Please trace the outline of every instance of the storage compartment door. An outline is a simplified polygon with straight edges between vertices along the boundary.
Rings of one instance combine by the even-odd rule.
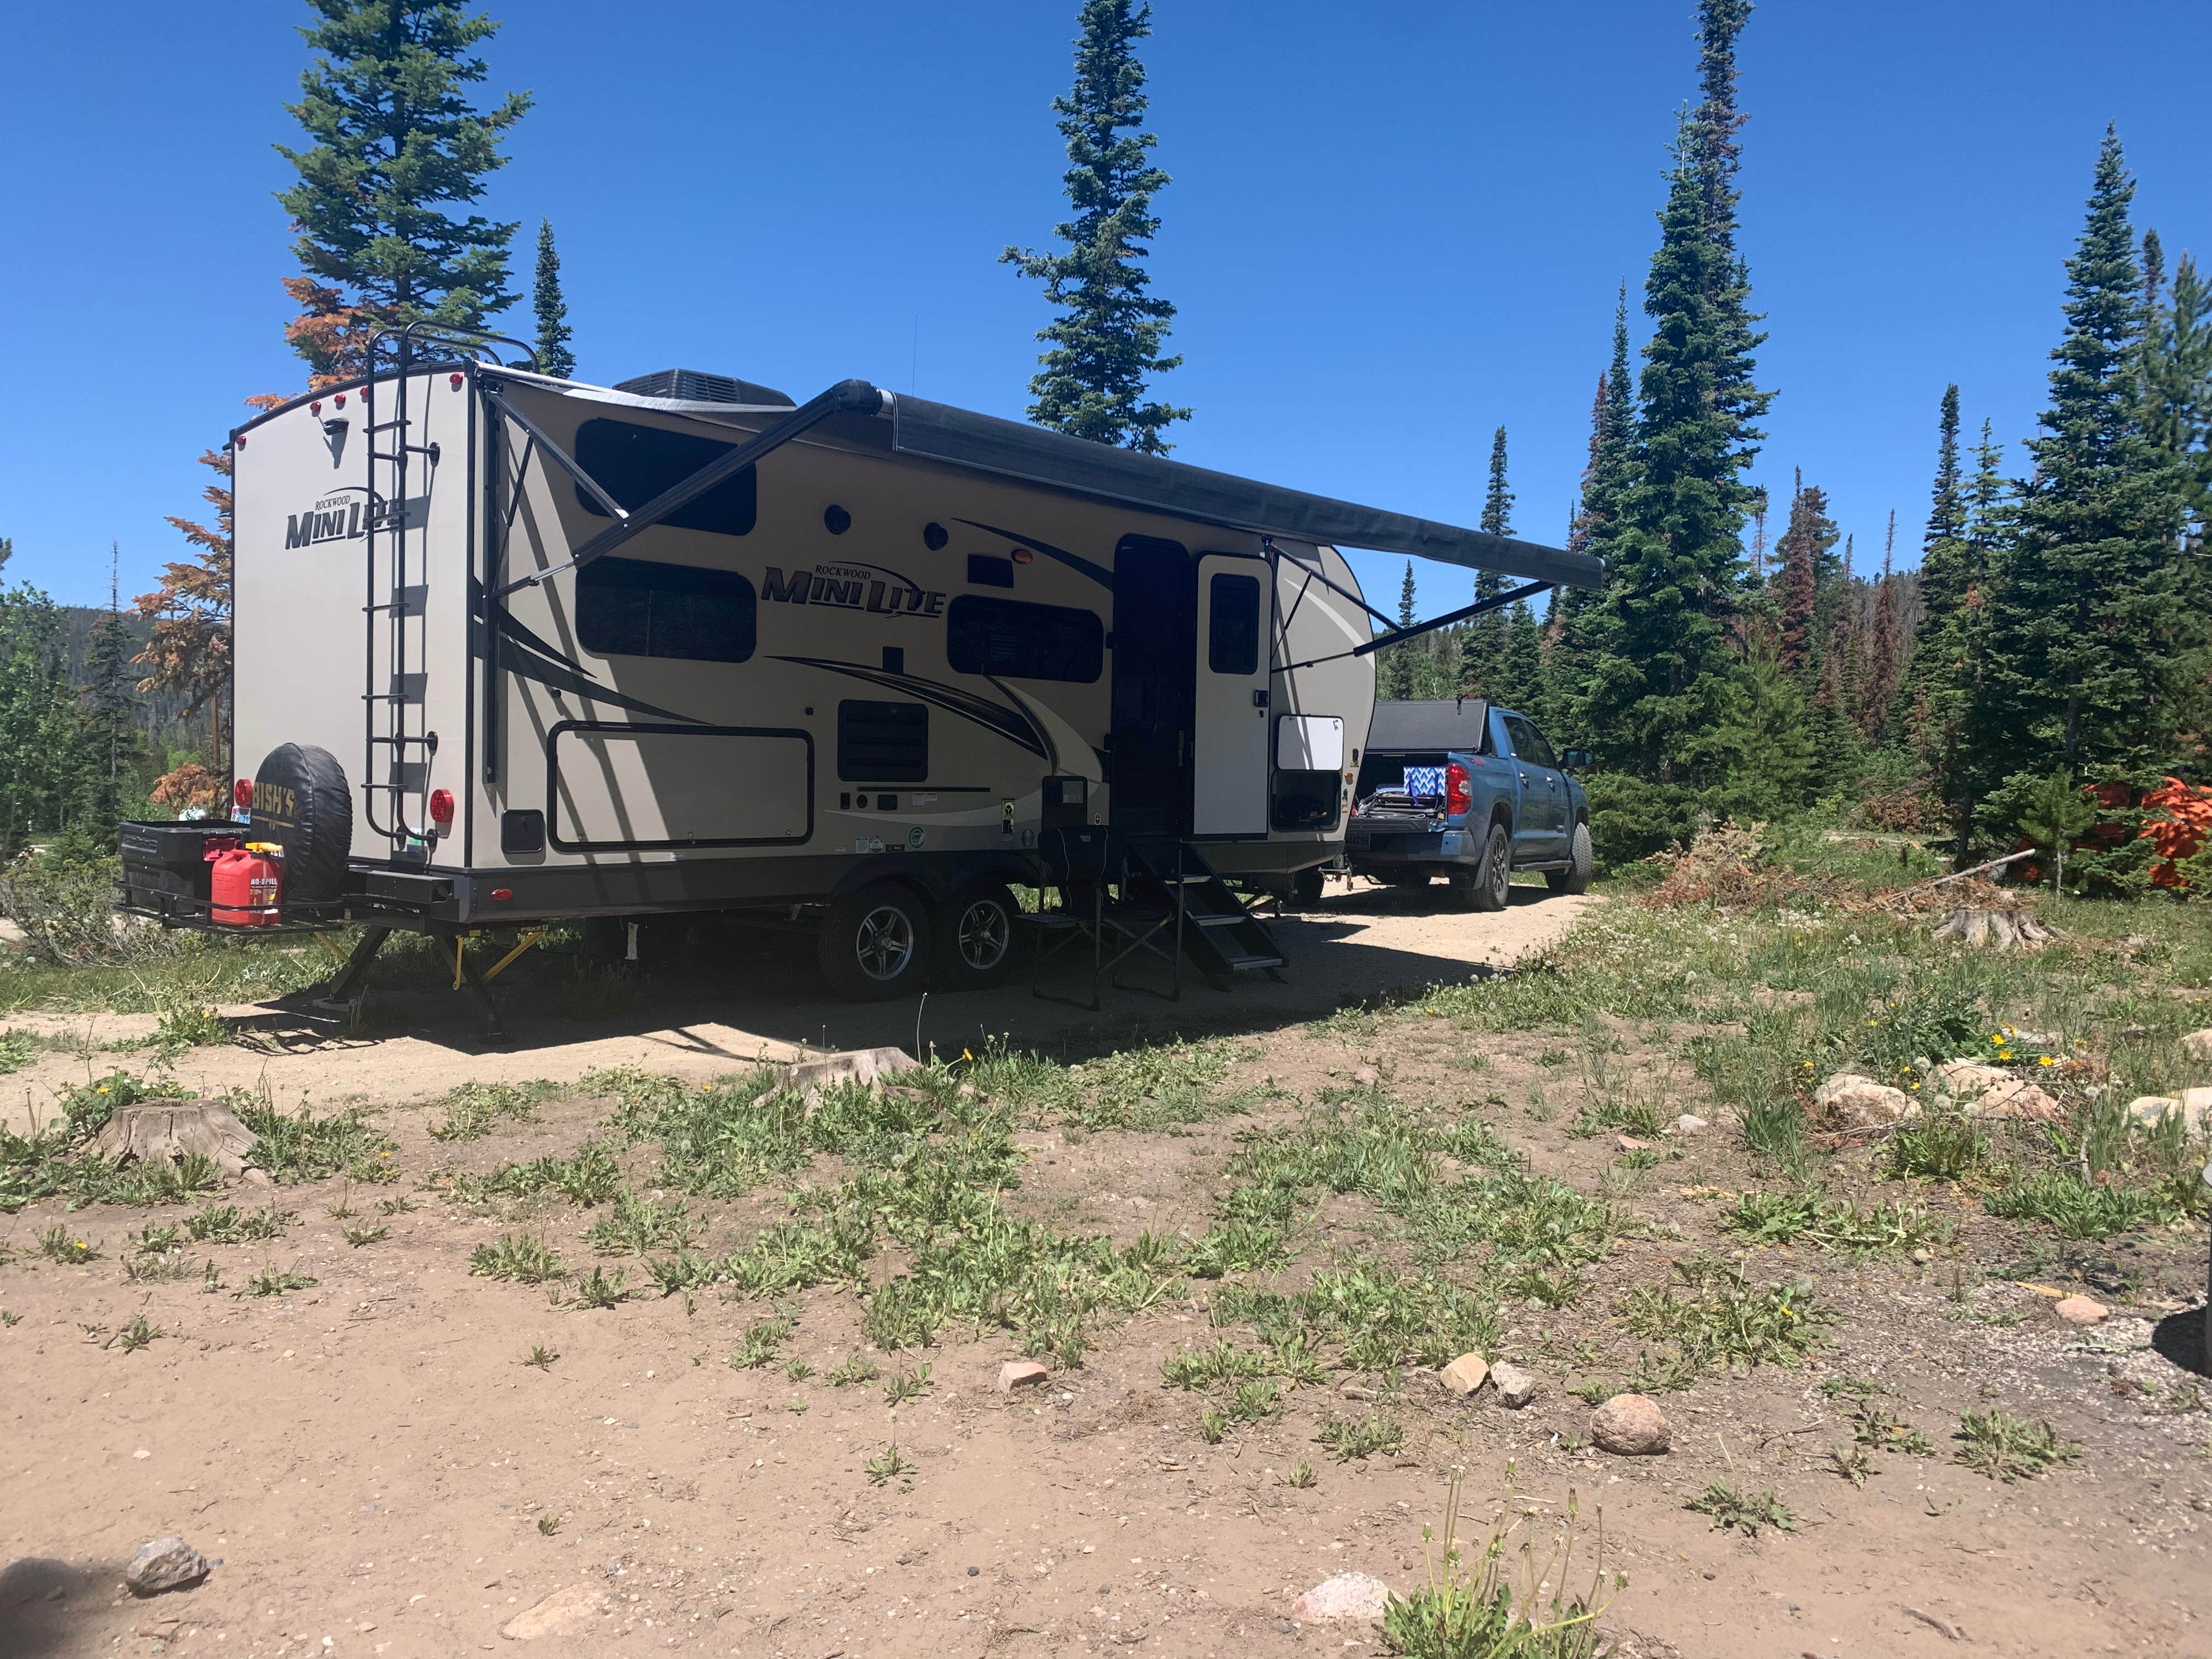
[[[1253,556],[1207,554],[1199,561],[1193,831],[1195,836],[1266,836],[1267,829],[1270,646],[1273,632],[1273,576],[1267,560]]]
[[[811,832],[813,750],[811,737],[804,730],[578,721],[555,726],[549,738],[547,822],[553,848],[566,853],[625,853],[804,843]]]

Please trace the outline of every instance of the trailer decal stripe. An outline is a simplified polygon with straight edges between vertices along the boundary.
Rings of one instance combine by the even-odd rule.
[[[907,694],[982,726],[1037,756],[1049,759],[1049,747],[1042,733],[1023,709],[1006,708],[941,683],[854,663],[804,656],[781,656],[774,659],[823,669]]]
[[[594,680],[590,672],[533,633],[501,606],[495,606],[493,621],[499,634],[499,667],[556,690],[642,714],[696,725],[704,724],[696,719],[624,695]],[[483,597],[482,584],[471,582],[481,621]],[[482,640],[481,629],[471,629],[472,643]]]
[[[1091,579],[1110,592],[1114,590],[1114,573],[1108,568],[1080,556],[1058,548],[1034,538],[970,520],[956,520],[1041,553]]]

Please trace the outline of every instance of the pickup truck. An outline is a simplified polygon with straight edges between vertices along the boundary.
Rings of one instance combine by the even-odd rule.
[[[1477,909],[1504,909],[1512,871],[1542,872],[1553,892],[1581,893],[1590,884],[1593,864],[1586,792],[1565,769],[1588,767],[1588,753],[1572,749],[1559,757],[1527,717],[1477,699],[1377,702],[1356,784],[1345,854],[1351,871],[1393,885],[1419,886],[1441,872],[1467,894]]]

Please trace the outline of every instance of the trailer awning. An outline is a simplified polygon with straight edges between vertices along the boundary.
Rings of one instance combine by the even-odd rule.
[[[899,453],[1229,528],[1332,545],[1413,556],[1548,583],[1588,588],[1603,584],[1605,564],[1596,557],[1283,488],[903,395],[890,393],[894,448]]]

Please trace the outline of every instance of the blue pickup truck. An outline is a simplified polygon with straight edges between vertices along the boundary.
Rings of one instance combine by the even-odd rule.
[[[1392,885],[1419,886],[1441,872],[1468,896],[1476,909],[1504,908],[1512,871],[1541,871],[1553,892],[1579,893],[1588,890],[1593,868],[1587,794],[1565,769],[1589,765],[1588,754],[1572,749],[1557,757],[1532,720],[1477,699],[1377,702],[1354,791],[1353,813],[1348,822],[1346,858],[1351,871]]]

